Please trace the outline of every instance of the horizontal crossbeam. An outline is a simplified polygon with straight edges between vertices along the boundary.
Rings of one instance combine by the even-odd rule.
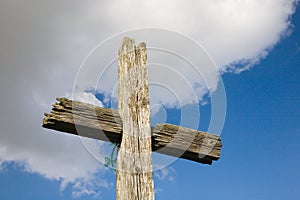
[[[117,111],[107,108],[103,108],[89,104],[70,100],[66,98],[57,98],[57,102],[54,104],[50,113],[45,113],[42,126],[46,128],[77,135],[104,141],[108,141],[113,143],[120,144],[122,137],[122,121]],[[154,127],[152,127],[152,151],[163,154],[178,157],[189,160],[205,164],[210,164],[220,158],[220,153],[222,145],[221,140],[219,136],[179,126],[168,124],[158,124]]]

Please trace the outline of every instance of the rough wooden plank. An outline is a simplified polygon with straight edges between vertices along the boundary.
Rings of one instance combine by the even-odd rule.
[[[57,98],[57,102],[54,104],[50,114],[45,113],[45,116],[42,127],[59,131],[96,139],[120,144],[122,136],[122,121],[117,111],[110,109],[97,107],[89,104],[71,100],[64,98]],[[201,163],[210,164],[215,160],[219,159],[222,145],[220,137],[212,134],[168,124],[157,124],[156,127],[152,128],[152,151],[172,156],[175,156]]]
[[[43,121],[43,127],[59,131],[73,134],[104,141],[109,141],[113,143],[121,143],[122,127],[122,122],[119,115],[117,111],[110,109],[97,107],[90,104],[74,101],[64,98],[57,98],[57,102],[54,104],[50,114],[45,113],[45,117]]]
[[[210,134],[203,132],[169,124],[157,124],[153,130],[153,134],[156,152],[183,158],[194,161],[206,164],[211,164],[213,160],[218,160],[220,157],[220,153],[222,145],[220,137]],[[157,146],[160,149],[156,149]]]
[[[147,67],[146,64],[147,56],[145,43],[142,43],[136,46],[134,40],[129,38],[123,38],[119,52],[118,75],[118,113],[119,113],[123,123],[123,130],[122,141],[118,153],[117,159],[116,182],[116,200],[154,200],[154,187],[152,175],[152,150],[151,137],[150,116]]]

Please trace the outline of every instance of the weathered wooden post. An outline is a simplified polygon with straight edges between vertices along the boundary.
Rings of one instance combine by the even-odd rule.
[[[154,200],[154,188],[152,176],[152,150],[151,139],[150,116],[148,85],[147,58],[146,43],[141,43],[136,48],[134,40],[128,38],[124,38],[119,51],[118,80],[118,111],[123,123],[123,131],[122,140],[117,159],[116,184],[116,200]]]
[[[57,102],[54,104],[50,113],[45,113],[42,126],[46,128],[90,138],[112,142],[120,145],[117,160],[116,183],[116,200],[154,200],[154,188],[152,176],[152,151],[170,156],[174,156],[204,164],[210,164],[219,159],[222,145],[221,140],[219,136],[170,124],[157,124],[151,130],[150,125],[150,117],[147,69],[146,63],[147,59],[146,45],[143,42],[136,47],[133,39],[124,38],[119,51],[118,81],[118,113],[117,111],[63,98],[57,98]]]

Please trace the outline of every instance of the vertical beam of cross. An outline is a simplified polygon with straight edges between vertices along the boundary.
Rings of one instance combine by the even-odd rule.
[[[116,186],[116,200],[154,200],[154,188],[152,176],[152,160],[150,118],[149,98],[148,89],[148,75],[146,63],[147,59],[146,43],[141,43],[136,48],[134,40],[128,38],[124,38],[119,50],[118,73],[118,111],[123,122],[123,133],[122,140],[117,159]]]

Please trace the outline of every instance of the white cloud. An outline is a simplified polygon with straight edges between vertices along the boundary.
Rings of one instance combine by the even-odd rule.
[[[208,51],[222,70],[226,70],[226,65],[239,60],[250,59],[249,62],[256,59],[267,49],[271,48],[278,42],[281,37],[287,33],[290,27],[290,16],[294,11],[294,0],[264,0],[258,1],[254,0],[206,0],[202,1],[194,0],[187,2],[183,0],[154,0],[150,2],[134,0],[126,0],[121,2],[115,1],[109,5],[109,19],[112,26],[121,27],[124,29],[130,27],[153,26],[173,29],[181,32],[190,35],[206,47]],[[132,9],[132,13],[127,11]]]
[[[74,184],[73,189],[72,195],[75,199],[76,198],[87,195],[92,196],[93,196],[93,198],[97,199],[101,198],[101,193],[100,188],[105,188],[112,187],[112,184],[107,183],[106,181],[100,180],[95,180],[95,178],[93,177],[89,177],[93,179],[91,180],[89,180],[79,181]],[[94,184],[91,184],[92,183]]]
[[[159,180],[162,181],[168,181],[172,182],[175,181],[175,177],[176,173],[175,169],[171,167],[166,167],[164,168],[163,168],[157,171],[155,171],[154,176],[155,177]]]
[[[3,167],[3,165],[4,161],[0,159],[0,173],[2,171]]]
[[[102,164],[98,162],[87,152],[79,139],[47,130],[41,128],[42,113],[50,110],[51,105],[57,96],[63,96],[72,92],[80,64],[91,48],[111,35],[128,29],[151,26],[171,29],[189,35],[205,47],[222,72],[239,72],[245,69],[249,69],[262,58],[267,56],[270,49],[274,47],[282,37],[290,32],[290,18],[294,11],[296,0],[195,0],[191,1],[177,0],[162,0],[142,1],[138,0],[108,1],[60,1],[56,0],[48,1],[29,0],[25,1],[0,1],[0,44],[0,86],[1,100],[0,109],[1,115],[0,124],[1,128],[0,137],[0,161],[22,163],[26,171],[40,174],[49,179],[62,180],[63,184],[73,183],[75,196],[81,194],[98,194],[90,184],[97,184],[93,178],[99,171],[103,171]],[[149,57],[149,61],[157,61],[162,62],[170,67],[174,76],[168,76],[170,71],[166,70],[162,73],[157,65],[150,72],[150,80],[161,81],[179,97],[182,104],[195,103],[195,99],[201,100],[204,94],[217,88],[219,77],[218,70],[202,69],[209,87],[203,86],[204,80],[199,80],[193,70],[187,70],[182,66],[174,65],[174,61],[166,55],[164,59],[152,52],[153,57]],[[95,70],[88,74],[81,81],[86,83],[76,92],[81,93],[89,87],[98,87],[107,94],[113,90],[116,84],[116,67],[109,68],[103,79],[99,82],[100,73],[108,63],[101,62],[95,65]],[[169,107],[176,106],[177,102],[173,95],[153,86],[151,96],[152,104],[161,103]],[[105,47],[103,57],[116,58],[118,43]],[[174,40],[175,45],[181,46],[188,57],[191,50],[187,44]],[[90,93],[84,93],[79,98],[95,103],[95,99]],[[96,149],[102,147],[90,140],[91,145]],[[196,90],[196,95],[190,90],[185,90],[191,86]],[[145,38],[137,38],[147,42],[147,37],[144,33]],[[155,44],[155,41],[149,41],[149,45]],[[157,43],[162,42],[157,38]],[[177,80],[181,77],[182,81]]]
[[[134,0],[114,1],[106,4],[98,3],[106,9],[98,12],[99,7],[95,6],[89,16],[96,20],[105,17],[106,21],[100,24],[108,28],[104,30],[114,33],[135,28],[146,27],[159,27],[174,30],[187,35],[193,38],[204,47],[217,65],[218,69],[214,70],[212,64],[204,61],[207,57],[205,52],[197,53],[198,57],[192,55],[200,49],[192,46],[192,41],[172,35],[159,34],[152,36],[150,30],[138,33],[134,31],[127,33],[138,41],[145,40],[150,47],[164,47],[175,51],[181,55],[192,60],[196,67],[196,71],[201,72],[204,77],[200,77],[188,64],[169,54],[160,52],[159,56],[154,50],[149,51],[148,61],[153,66],[149,65],[149,81],[161,84],[165,87],[150,86],[151,104],[161,103],[168,107],[177,107],[203,100],[203,95],[216,90],[219,80],[219,71],[239,73],[249,69],[267,56],[269,52],[280,39],[291,32],[290,18],[295,9],[295,0],[277,0],[273,1],[267,0],[258,1],[248,0],[217,0],[191,1],[187,2],[182,0],[154,0],[150,2]],[[80,78],[77,86],[85,88],[92,85],[107,95],[116,88],[116,69],[117,61],[113,62],[110,66],[106,65],[116,57],[116,53],[121,39],[126,34],[122,34],[118,38],[106,45],[101,46],[89,60],[80,72]],[[91,33],[81,33],[88,35],[92,38]],[[170,93],[176,93],[177,97]],[[207,69],[202,66],[209,66]],[[98,63],[102,63],[102,68]],[[99,80],[101,84],[97,84]]]
[[[87,92],[80,92],[82,93],[77,93],[67,94],[67,98],[68,98],[78,101],[87,103],[95,105],[101,107],[103,107],[103,103],[98,99],[96,98],[94,94]]]

